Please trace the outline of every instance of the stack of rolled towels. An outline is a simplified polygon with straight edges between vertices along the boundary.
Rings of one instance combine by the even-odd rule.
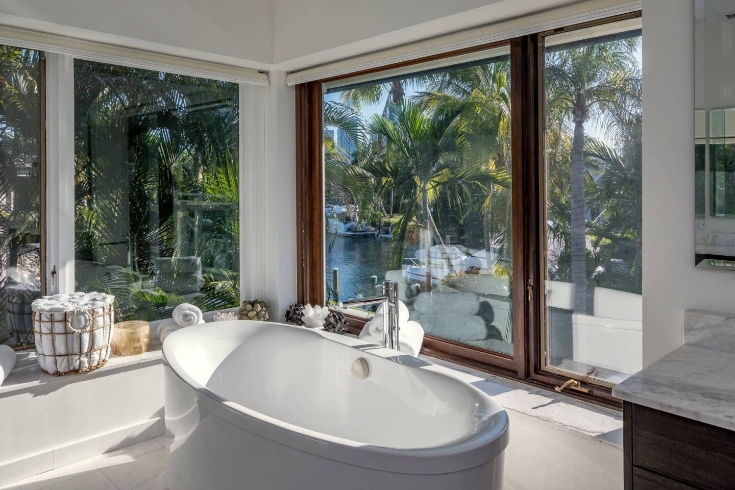
[[[427,331],[432,335],[460,342],[468,342],[486,339],[491,336],[494,327],[488,326],[485,320],[479,315],[481,306],[479,296],[475,293],[470,292],[452,293],[438,293],[426,292],[418,295],[414,303],[414,311],[411,317],[426,327]]]
[[[7,378],[14,367],[16,362],[16,354],[14,350],[9,346],[0,344],[0,384],[1,386],[6,378]]]
[[[424,336],[424,331],[420,324],[415,321],[409,321],[409,313],[408,309],[404,303],[399,300],[398,305],[399,347],[400,352],[417,357],[421,349]],[[380,304],[373,318],[364,327],[359,336],[360,339],[379,345],[383,345],[384,331],[383,312],[384,304]]]
[[[161,322],[158,327],[157,332],[159,340],[163,343],[166,337],[172,333],[183,328],[205,323],[201,309],[191,304],[185,303],[177,306],[172,313],[172,318]]]
[[[108,359],[111,351],[110,347],[114,314],[111,306],[114,301],[114,296],[102,293],[89,293],[77,292],[70,294],[59,294],[38,299],[32,303],[34,319],[34,335],[39,364],[47,373],[65,373],[73,371],[83,371],[95,368]]]

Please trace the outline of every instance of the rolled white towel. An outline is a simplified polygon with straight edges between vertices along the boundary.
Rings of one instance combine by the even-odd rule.
[[[186,327],[204,323],[202,310],[192,304],[184,303],[177,306],[173,311],[172,318],[179,327]]]
[[[480,316],[463,316],[459,315],[451,317],[447,316],[438,316],[422,315],[415,318],[423,324],[427,333],[431,335],[460,342],[465,342],[482,340],[487,339],[490,335],[485,321]]]
[[[419,294],[414,303],[414,308],[416,312],[423,315],[440,316],[466,316],[477,315],[480,309],[480,301],[477,293],[467,292],[450,293],[442,292],[425,292]]]
[[[385,303],[381,303],[379,307],[378,307],[374,316],[368,324],[371,335],[377,338],[383,338],[383,310]],[[409,310],[403,302],[399,301],[398,304],[398,323],[399,327],[404,326],[409,320]]]
[[[424,331],[420,324],[414,321],[408,321],[399,328],[399,351],[414,357],[418,356],[423,343]],[[369,324],[366,324],[358,337],[362,340],[379,345],[383,345],[383,340],[382,331],[379,337],[372,334],[369,328]]]
[[[16,361],[16,354],[14,350],[9,346],[0,344],[0,385],[2,385],[4,381],[8,376],[12,370],[15,365]]]
[[[168,319],[163,321],[158,325],[157,329],[157,333],[159,340],[163,343],[166,337],[170,334],[184,327],[178,326],[173,319]]]

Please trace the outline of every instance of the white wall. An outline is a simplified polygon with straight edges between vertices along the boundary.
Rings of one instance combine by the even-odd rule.
[[[137,364],[122,366],[125,358],[113,358],[104,369],[81,375],[55,377],[40,374],[40,368],[27,366],[13,374],[9,380],[16,376],[21,380],[40,376],[41,382],[37,384],[27,383],[16,390],[5,390],[0,396],[0,486],[87,459],[121,447],[162,435],[164,430],[163,410],[164,398],[163,371],[162,361],[154,355],[138,356]],[[25,364],[35,365],[35,359],[27,358]]]
[[[735,314],[735,276],[727,272],[702,270],[694,268],[694,169],[693,165],[694,105],[694,13],[692,0],[643,0],[643,65],[644,87],[643,170],[643,284],[644,302],[643,325],[643,355],[645,367],[683,343],[683,311],[691,308]]]
[[[173,52],[200,58],[207,52],[210,60],[242,64],[239,60],[247,60],[252,68],[260,68],[259,63],[268,64],[272,62],[272,0],[127,0],[123,1],[101,0],[0,0],[0,23],[18,25],[37,30],[80,37],[84,39],[120,44],[158,51],[161,45],[175,48]]]
[[[581,435],[573,433],[553,423],[508,409],[511,438],[505,453],[505,471],[504,486],[505,490],[620,490],[623,486],[623,452],[621,448]],[[529,469],[529,461],[533,461],[533,470]]]
[[[266,111],[266,154],[267,170],[263,176],[258,176],[265,187],[266,215],[264,232],[266,236],[267,250],[265,281],[263,288],[263,296],[270,306],[273,319],[284,320],[285,309],[296,300],[297,265],[296,258],[296,164],[295,88],[286,86],[286,73],[281,71],[270,71],[271,86],[267,88],[265,105]]]

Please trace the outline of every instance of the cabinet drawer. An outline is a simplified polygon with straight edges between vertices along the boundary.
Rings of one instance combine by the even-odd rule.
[[[721,490],[732,489],[735,481],[735,432],[719,428],[634,404],[632,414],[632,465],[647,469],[704,490]]]
[[[634,490],[699,490],[694,487],[669,479],[657,474],[636,467],[633,470],[633,485]]]

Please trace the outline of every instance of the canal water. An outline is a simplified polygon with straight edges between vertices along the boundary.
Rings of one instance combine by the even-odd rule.
[[[331,289],[333,285],[332,274],[333,268],[339,268],[340,300],[347,300],[358,297],[367,297],[372,295],[371,286],[371,276],[375,275],[379,285],[385,280],[385,274],[389,269],[392,241],[385,239],[366,238],[334,237],[330,236],[327,244],[325,276],[326,283]],[[404,253],[406,257],[414,257],[417,246],[406,246]]]

